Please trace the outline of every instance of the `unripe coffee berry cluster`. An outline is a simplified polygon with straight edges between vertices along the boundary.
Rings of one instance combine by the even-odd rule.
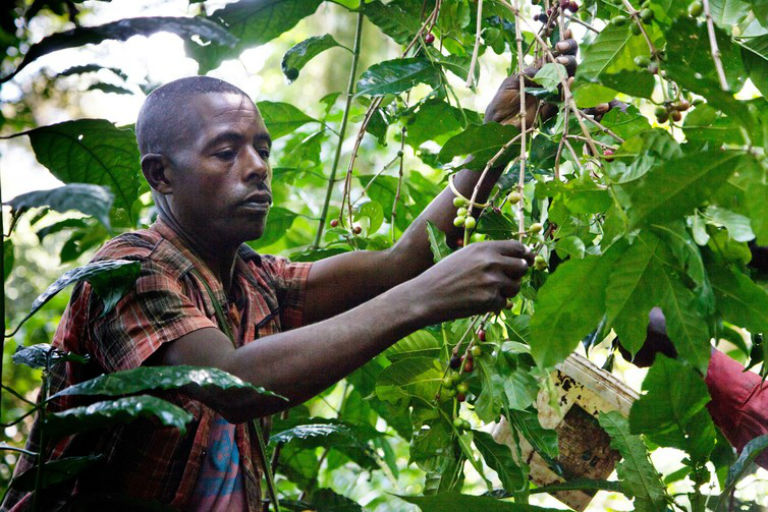
[[[467,207],[468,205],[467,201],[462,197],[454,197],[453,203],[457,208],[456,216],[453,221],[454,226],[459,227],[463,227],[466,229],[473,229],[476,225],[476,219],[470,215],[470,213]]]
[[[691,105],[687,100],[683,99],[675,103],[671,103],[661,106],[656,107],[655,112],[654,112],[658,123],[662,124],[671,118],[673,122],[679,122],[682,118],[682,112],[688,110]]]

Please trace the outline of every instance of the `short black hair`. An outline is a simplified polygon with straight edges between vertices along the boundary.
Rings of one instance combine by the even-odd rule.
[[[188,126],[188,121],[186,108],[187,100],[199,94],[220,93],[231,93],[238,94],[250,99],[248,95],[239,88],[225,81],[216,78],[205,76],[192,76],[175,80],[156,89],[147,97],[139,113],[135,129],[136,137],[141,155],[145,155],[150,153],[167,154],[169,147],[179,141],[186,133]]]

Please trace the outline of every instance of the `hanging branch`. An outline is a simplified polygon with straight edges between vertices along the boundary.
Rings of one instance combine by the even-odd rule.
[[[516,43],[518,58],[519,88],[519,92],[521,128],[521,145],[519,163],[518,190],[522,196],[524,186],[527,142],[526,137],[526,121],[527,121],[525,84],[524,61],[524,57],[522,49],[522,34],[520,28],[520,19],[519,10],[515,12],[515,23]],[[525,229],[525,217],[524,208],[520,207],[518,210],[518,232],[523,232]],[[523,234],[518,234],[518,240],[522,242]],[[546,52],[547,50],[546,45],[543,45]]]
[[[725,74],[717,41],[710,9],[709,0],[703,0],[702,3],[705,14],[711,53],[718,76],[720,84],[722,90],[727,91],[729,90]]]
[[[352,61],[346,94],[346,101],[340,128],[338,143],[336,149],[323,205],[313,247],[318,248],[320,243],[336,178],[336,174],[342,149],[354,88],[356,71],[360,52],[363,17],[364,16],[362,10],[358,15],[353,49],[352,54]]]
[[[474,83],[474,73],[478,57],[482,24],[483,0],[478,0],[477,5],[476,30],[474,47],[470,64],[468,76],[466,82],[466,87],[473,87]]]

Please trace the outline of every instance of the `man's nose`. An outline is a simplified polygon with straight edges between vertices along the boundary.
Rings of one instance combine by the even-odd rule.
[[[249,181],[255,179],[263,182],[268,180],[270,172],[269,164],[265,158],[261,155],[257,149],[253,147],[249,147],[246,151],[247,156],[244,160],[243,176],[245,180]]]

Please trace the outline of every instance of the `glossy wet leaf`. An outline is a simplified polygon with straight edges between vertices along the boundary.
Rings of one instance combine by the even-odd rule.
[[[59,362],[66,361],[71,361],[83,364],[88,363],[89,357],[62,351],[49,344],[43,343],[29,346],[19,346],[12,356],[13,362],[17,364],[23,364],[32,368],[46,368],[46,366],[52,367]]]
[[[177,389],[191,385],[197,386],[205,389],[228,390],[246,390],[267,396],[280,397],[276,394],[261,387],[247,383],[235,376],[217,368],[210,368],[181,365],[176,366],[151,366],[135,368],[102,375],[68,387],[59,392],[55,396],[79,395],[84,396],[117,396],[131,394],[153,390],[164,390]]]
[[[386,61],[375,64],[366,70],[361,76],[356,85],[356,91],[357,95],[375,96],[387,94],[397,94],[408,90],[418,84],[424,83],[436,87],[440,79],[437,68],[428,60],[421,58],[404,58]]]
[[[283,74],[287,77],[289,81],[294,81],[305,64],[321,53],[331,48],[341,46],[329,33],[322,36],[314,36],[306,39],[290,48],[285,54],[282,60],[281,67]]]
[[[92,44],[97,44],[105,40],[112,39],[124,41],[136,35],[146,36],[162,31],[174,33],[185,39],[198,36],[210,41],[214,41],[221,45],[230,46],[234,45],[236,41],[235,37],[226,30],[211,21],[198,17],[138,17],[123,19],[113,22],[91,27],[79,26],[73,29],[48,36],[30,47],[21,63],[16,67],[15,71],[3,77],[0,82],[7,81],[33,61],[42,56],[55,51]]]
[[[404,8],[410,3],[406,1],[394,1],[386,5],[378,0],[363,4],[362,10],[368,19],[386,34],[399,44],[405,44],[409,43],[419,29],[420,25],[418,18]]]
[[[140,395],[99,402],[85,406],[71,408],[64,411],[49,414],[46,418],[46,424],[47,432],[55,439],[72,434],[116,426],[134,421],[140,418],[155,419],[161,426],[177,428],[183,435],[186,431],[186,425],[194,418],[191,414],[180,407],[159,398],[147,395]]]
[[[110,225],[109,214],[114,198],[109,189],[102,186],[77,183],[72,183],[55,189],[34,191],[22,194],[7,202],[18,215],[30,208],[45,206],[59,212],[64,212],[75,210],[96,218],[109,229]]]
[[[142,178],[139,162],[139,153],[133,130],[129,128],[118,128],[107,120],[99,119],[81,119],[41,127],[25,132],[29,137],[37,160],[51,171],[55,177],[66,183],[83,183],[107,186],[114,196],[114,206],[123,210],[125,217],[133,223],[132,207],[138,196]]]
[[[19,322],[14,333],[21,325],[54,296],[68,286],[84,279],[93,285],[94,291],[101,299],[104,305],[104,312],[112,307],[133,284],[138,276],[141,264],[137,261],[121,260],[110,260],[108,261],[98,261],[67,271],[34,300],[27,315]]]
[[[39,489],[45,489],[51,486],[65,482],[75,478],[78,474],[100,462],[104,456],[101,455],[87,455],[89,456],[67,457],[45,462],[43,466],[42,480]],[[33,491],[36,487],[37,466],[33,466],[13,479],[10,485],[13,488],[20,491]]]
[[[317,121],[289,103],[266,101],[262,101],[257,103],[258,108],[266,125],[272,139],[274,140],[286,135],[293,133],[296,129],[308,123],[317,122]]]

